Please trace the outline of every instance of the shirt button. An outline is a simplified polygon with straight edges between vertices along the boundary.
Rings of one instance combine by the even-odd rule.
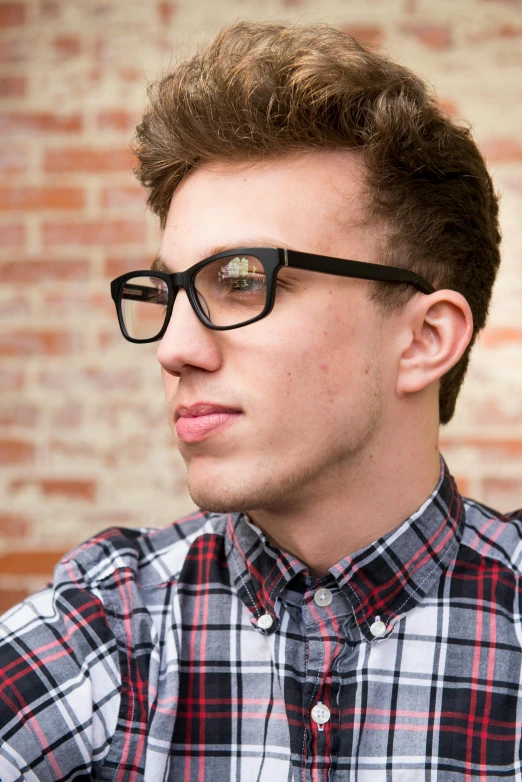
[[[332,601],[332,593],[329,589],[325,588],[320,588],[315,592],[314,597],[314,601],[317,605],[325,607],[330,605]]]
[[[273,623],[273,619],[269,614],[265,614],[261,616],[260,616],[257,622],[258,626],[259,627],[264,630],[268,630],[272,625]]]
[[[378,615],[373,623],[370,627],[370,631],[374,637],[378,637],[383,636],[387,629],[385,623],[381,621]]]
[[[329,708],[322,703],[323,702],[319,702],[311,709],[311,717],[314,722],[319,725],[323,725],[329,721],[331,716]]]

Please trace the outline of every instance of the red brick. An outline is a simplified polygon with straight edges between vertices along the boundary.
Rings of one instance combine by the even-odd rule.
[[[26,19],[25,6],[18,2],[7,2],[3,3],[0,3],[0,27],[10,27],[24,24]]]
[[[440,107],[447,115],[453,119],[460,116],[460,110],[458,105],[453,100],[441,98],[438,102]]]
[[[1,302],[0,313],[0,319],[18,318],[29,315],[31,311],[31,302],[29,298],[17,295],[9,297],[3,297]]]
[[[53,48],[61,60],[67,60],[79,55],[82,47],[80,38],[76,36],[67,36],[63,35],[55,38],[53,42]]]
[[[7,391],[19,390],[23,388],[25,381],[25,375],[22,369],[16,368],[0,367],[0,390]]]
[[[27,90],[27,81],[25,77],[21,76],[2,76],[0,79],[0,98],[20,98],[25,97]]]
[[[83,414],[77,402],[72,402],[64,405],[54,412],[51,419],[51,425],[57,427],[62,427],[66,429],[78,426],[82,423]],[[89,455],[89,446],[82,444],[84,451],[82,452],[82,456]],[[54,443],[50,443],[49,447],[52,452]]]
[[[5,283],[25,282],[29,279],[33,284],[50,281],[86,281],[90,274],[90,262],[85,260],[45,260],[21,259],[16,261],[0,262],[0,279]]]
[[[507,6],[518,7],[520,6],[520,0],[482,0],[482,2],[488,2],[500,4]]]
[[[467,37],[468,40],[474,43],[498,39],[510,39],[522,37],[522,26],[509,23],[498,26],[495,26],[491,24],[485,26],[474,33],[470,33]]]
[[[6,249],[9,248],[22,248],[25,242],[25,228],[23,224],[8,223],[10,224],[0,225],[0,248]]]
[[[115,318],[113,330],[107,331],[102,330],[98,332],[97,346],[100,350],[104,350],[114,348],[118,349],[121,348],[121,341],[123,338],[116,319]]]
[[[103,392],[114,390],[118,391],[122,389],[133,390],[142,388],[142,378],[135,368],[131,369],[102,369],[98,367],[89,367],[84,374],[86,380],[88,380],[89,384]]]
[[[48,479],[30,480],[20,479],[12,481],[10,485],[10,490],[15,493],[22,491],[28,488],[37,488],[44,497],[65,497],[71,499],[87,500],[92,503],[95,499],[97,486],[95,480],[82,480],[64,478],[60,479]]]
[[[127,255],[122,257],[110,257],[106,258],[104,266],[104,274],[107,279],[111,280],[129,271],[145,270],[150,268],[153,258],[142,255],[132,257]]]
[[[103,188],[101,192],[101,204],[103,208],[115,208],[136,209],[136,208],[145,210],[146,204],[146,193],[142,187],[128,185],[130,186],[115,186]]]
[[[143,390],[143,378],[140,366],[134,363],[130,368],[119,369],[103,368],[111,365],[106,360],[102,366],[89,366],[73,373],[65,368],[60,371],[47,368],[38,373],[37,382],[39,389],[50,389],[54,391],[77,390],[79,386],[82,391],[100,391],[105,404],[106,393],[112,391],[120,394],[122,389],[129,390]],[[146,345],[136,347],[151,348],[155,346],[153,342]],[[120,333],[120,346],[122,338]]]
[[[115,310],[113,302],[108,289],[103,293],[90,293],[80,288],[73,291],[61,292],[50,292],[45,297],[45,307],[47,312],[54,313],[58,313],[62,316],[69,315],[88,315],[91,317],[102,314],[107,315],[112,315]]]
[[[115,447],[109,447],[103,455],[104,464],[111,472],[114,470],[124,470],[141,462],[147,463],[152,444],[149,438],[145,435],[139,435],[131,437],[127,437],[124,442],[120,441]],[[157,438],[154,444],[158,444]]]
[[[0,465],[7,466],[27,464],[34,462],[35,450],[34,444],[24,441],[0,439]]]
[[[80,114],[75,114],[64,116],[48,112],[13,112],[3,114],[0,118],[0,132],[5,133],[17,134],[26,132],[38,134],[47,133],[68,133],[81,131],[83,127],[83,122]]]
[[[522,439],[501,439],[497,440],[478,437],[465,437],[461,438],[446,436],[441,436],[440,441],[441,450],[444,454],[444,449],[470,447],[478,451],[482,451],[491,457],[500,458],[518,458],[522,457]]]
[[[84,147],[78,148],[60,148],[48,150],[45,159],[44,167],[47,172],[54,173],[74,172],[95,173],[114,171],[131,171],[134,164],[134,160],[130,153],[120,148],[103,149],[103,150]]]
[[[0,188],[0,210],[16,210],[77,209],[83,207],[85,202],[83,189],[73,187],[59,187],[13,186]]]
[[[0,63],[9,64],[14,64],[26,62],[30,59],[31,53],[29,44],[26,40],[20,39],[22,40],[10,40],[0,41]]]
[[[118,76],[121,81],[125,82],[136,83],[140,83],[143,79],[143,72],[136,68],[128,67],[118,69]]]
[[[0,334],[0,356],[7,357],[37,355],[66,355],[77,352],[82,346],[80,335],[75,334],[51,331],[15,331],[7,334]]]
[[[434,24],[407,24],[402,27],[403,32],[413,35],[416,38],[426,47],[435,50],[444,50],[450,48],[453,43],[450,25]]]
[[[480,337],[480,344],[481,346],[489,349],[514,344],[518,346],[522,346],[522,330],[516,329],[487,327],[482,333]]]
[[[4,613],[21,602],[27,597],[29,596],[29,591],[25,589],[8,589],[0,588],[0,614]]]
[[[17,403],[9,405],[5,404],[0,407],[0,425],[5,426],[13,425],[33,427],[37,422],[40,416],[40,411],[36,406],[32,405]]]
[[[465,496],[469,496],[470,488],[469,480],[466,478],[457,476],[453,476],[457,485],[458,490],[461,495]]]
[[[80,381],[78,380],[77,373],[72,373],[65,370],[60,371],[45,369],[38,374],[37,381],[38,387],[42,389],[46,388],[54,390],[59,390],[62,392],[66,389],[77,388]]]
[[[482,490],[481,494],[485,503],[505,513],[517,509],[522,508],[522,478],[487,478],[482,481]]]
[[[362,43],[370,47],[376,48],[382,46],[384,42],[384,32],[383,28],[377,25],[351,24],[340,26],[342,31],[354,37]]]
[[[30,525],[28,519],[22,515],[0,512],[0,537],[4,538],[9,537],[23,537],[26,535]]]
[[[48,246],[70,245],[91,246],[101,245],[99,246],[144,242],[145,238],[145,224],[139,221],[96,221],[87,221],[72,223],[55,222],[43,224],[42,229],[43,243]]]
[[[81,521],[89,526],[90,530],[100,530],[112,526],[124,526],[139,527],[143,525],[143,516],[140,512],[132,513],[126,510],[118,511],[95,510],[86,512],[81,514]],[[183,485],[183,489],[187,488]]]
[[[158,3],[158,15],[162,26],[168,26],[172,22],[176,12],[177,12],[177,3],[163,1]]]
[[[47,575],[51,578],[56,565],[66,552],[62,550],[40,551],[23,550],[21,551],[11,551],[0,558],[0,572],[4,575]]]
[[[41,18],[46,21],[57,21],[61,15],[63,2],[62,4],[60,1],[48,0],[43,0],[40,4],[39,10]]]
[[[104,70],[97,66],[96,67],[92,67],[87,71],[86,78],[91,85],[97,85],[101,80],[104,74]]]
[[[106,64],[114,61],[114,47],[111,46],[109,41],[103,38],[98,38],[94,43],[93,55],[96,62],[107,65]]]
[[[509,24],[505,24],[500,26],[497,32],[498,37],[503,38],[518,38],[522,36],[522,26],[518,25]]]
[[[474,420],[479,421],[481,425],[511,427],[520,427],[522,424],[522,398],[515,398],[515,405],[511,399],[508,404],[504,404],[501,399],[488,396],[482,396],[476,404],[474,411]]]
[[[500,163],[509,162],[522,162],[522,144],[517,138],[494,137],[486,140],[478,144],[481,152],[488,162],[496,162]]]
[[[86,460],[99,461],[100,457],[99,450],[93,445],[89,444],[82,440],[70,438],[66,440],[50,440],[47,446],[50,456],[56,456],[61,459],[65,459],[70,466],[75,460],[81,463],[85,469]],[[68,428],[75,427],[80,424],[81,420],[73,419],[71,415],[69,419],[70,423],[64,425]]]
[[[98,126],[100,130],[116,131],[125,133],[133,131],[140,118],[140,115],[121,110],[110,109],[101,111],[98,115]]]
[[[26,172],[27,168],[27,157],[25,149],[10,147],[8,148],[0,148],[0,175],[18,174]]]

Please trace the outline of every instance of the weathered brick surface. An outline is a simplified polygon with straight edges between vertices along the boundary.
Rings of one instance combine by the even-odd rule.
[[[145,84],[167,69],[171,60],[237,17],[331,22],[374,47],[382,47],[435,85],[441,106],[452,116],[468,118],[502,195],[503,261],[492,305],[489,325],[476,348],[454,421],[442,432],[442,448],[463,493],[505,510],[522,505],[522,174],[522,23],[519,0],[468,0],[439,4],[422,0],[350,1],[274,0],[267,8],[232,0],[216,4],[201,0],[113,0],[109,2],[42,0],[8,0],[0,3],[0,133],[0,451],[0,612],[47,581],[60,554],[95,532],[112,525],[160,526],[193,508],[186,490],[184,464],[173,446],[167,423],[154,346],[132,346],[121,339],[109,293],[109,280],[125,271],[144,267],[157,251],[159,232],[133,177],[128,143],[145,103]]]

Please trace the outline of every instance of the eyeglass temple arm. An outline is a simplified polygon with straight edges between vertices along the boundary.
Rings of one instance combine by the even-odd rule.
[[[399,282],[413,284],[424,293],[431,294],[437,290],[421,276],[409,270],[384,265],[361,262],[311,254],[298,251],[288,250],[284,252],[289,266],[335,275],[388,282]]]

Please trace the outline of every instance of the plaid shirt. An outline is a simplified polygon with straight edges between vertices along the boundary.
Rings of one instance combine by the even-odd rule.
[[[66,556],[56,568],[54,583],[7,613],[0,624],[0,776],[1,782],[75,780],[202,782],[345,782],[522,780],[522,641],[520,567],[522,552],[522,510],[504,516],[460,495],[441,457],[441,479],[432,496],[401,526],[332,567],[325,578],[313,580],[302,563],[272,547],[245,515],[198,512],[163,530],[109,529]]]

